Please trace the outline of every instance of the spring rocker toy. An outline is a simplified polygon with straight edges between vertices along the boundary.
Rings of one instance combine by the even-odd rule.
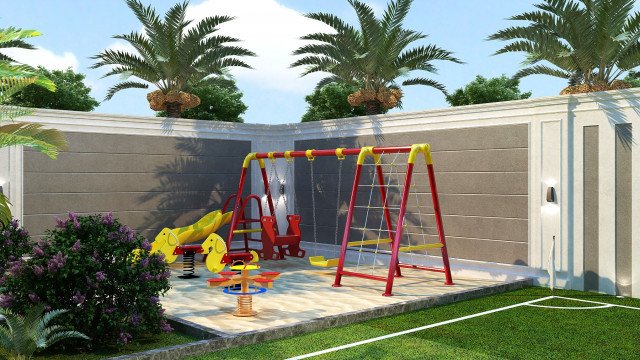
[[[209,251],[200,245],[187,245],[194,242],[204,240],[206,244],[213,244],[214,240],[221,238],[215,232],[230,221],[232,215],[231,212],[225,212],[217,210],[207,214],[195,223],[191,225],[175,229],[164,228],[156,237],[152,245],[151,253],[160,253],[164,254],[166,263],[171,263],[175,262],[179,255],[183,255],[183,275],[178,277],[186,279],[199,277],[195,273],[195,254],[199,253],[206,255]]]
[[[258,264],[259,256],[255,251],[251,251],[252,255],[252,259],[246,263],[242,260],[234,262],[234,264],[229,267],[231,271],[220,271],[225,268],[222,260],[225,256],[227,252],[225,242],[220,238],[208,240],[202,245],[204,250],[208,255],[207,257],[208,269],[213,272],[217,272],[222,277],[207,279],[208,287],[213,288],[223,287],[223,293],[237,296],[237,305],[236,309],[233,313],[234,316],[243,317],[255,316],[257,313],[252,309],[253,295],[263,294],[272,287],[275,279],[279,278],[280,272],[263,272],[252,276],[249,272],[261,269]]]

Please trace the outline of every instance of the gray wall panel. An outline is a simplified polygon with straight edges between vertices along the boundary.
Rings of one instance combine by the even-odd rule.
[[[583,183],[584,230],[584,288],[588,291],[598,291],[599,285],[599,277],[598,273],[599,261],[599,151],[599,130],[598,126],[588,126],[583,128],[584,139],[583,143],[584,151]]]
[[[222,191],[237,190],[238,176],[235,172],[228,174],[213,173],[203,174],[173,173],[160,176],[156,173],[49,173],[29,172],[26,181],[29,194],[44,193],[83,193],[92,192],[96,193],[127,192],[147,192],[151,189],[162,188],[164,180],[177,181],[183,182],[183,187],[193,191],[211,191],[211,184],[216,184],[216,188]],[[239,159],[235,162],[243,161]]]
[[[107,153],[112,154],[173,155],[177,153],[208,156],[233,155],[242,155],[247,150],[246,141],[227,140],[219,139],[211,140],[192,138],[147,136],[115,134],[92,134],[70,132],[66,134],[69,142],[69,153]],[[221,154],[219,149],[225,149],[225,153]],[[215,142],[215,146],[210,145]]]
[[[41,235],[44,230],[53,226],[55,216],[64,217],[67,212],[90,213],[113,211],[123,222],[151,237],[163,227],[184,226],[192,223],[209,211],[220,208],[226,197],[235,192],[243,158],[252,149],[249,141],[220,140],[128,135],[113,135],[82,133],[66,133],[70,146],[69,150],[61,154],[57,160],[52,160],[37,152],[25,149],[24,164],[24,212],[25,224],[35,236]]]
[[[312,148],[323,149],[339,147],[384,146],[427,142],[431,144],[445,228],[452,257],[524,265],[528,258],[528,125],[514,125],[385,135],[377,137],[371,136],[297,141],[295,146],[297,150]],[[334,243],[338,166],[335,158],[318,158],[313,162],[316,185],[316,199],[319,242]],[[416,164],[413,189],[420,193],[420,218],[415,214],[418,208],[413,194],[409,201],[409,212],[414,214],[406,216],[410,232],[420,233],[420,219],[425,233],[436,235],[435,221],[425,164],[419,160]],[[307,234],[312,234],[311,195],[309,162],[305,159],[296,159],[296,194],[303,221],[302,230]],[[344,224],[355,167],[355,156],[344,161],[341,201],[342,213],[339,224]],[[380,206],[380,196],[376,187],[372,193],[370,186],[361,186],[358,192],[357,206],[368,206],[370,197],[372,206]],[[403,185],[406,157],[390,155],[382,159],[387,165],[395,159],[399,165],[395,170],[398,174],[391,179],[391,184]],[[366,228],[379,228],[383,211],[370,209]],[[398,207],[400,200],[400,188],[389,188],[389,205]],[[360,208],[355,211],[354,226],[363,227],[367,209]],[[373,167],[364,167],[361,184],[370,185],[372,180],[371,174]],[[411,235],[410,243],[421,243],[421,235]],[[351,240],[362,239],[362,233],[354,229]],[[366,239],[377,237],[377,231],[366,231]],[[387,177],[391,167],[385,166]]]
[[[221,155],[196,156],[185,154],[163,155],[91,153],[73,153],[65,152],[60,155],[57,161],[53,161],[39,153],[31,151],[25,152],[25,172],[52,173],[166,173],[172,172],[191,173],[209,173],[213,171],[225,173],[235,173],[236,167],[226,169],[231,163],[240,169],[242,162],[242,158],[236,156],[222,155],[228,152],[221,146]]]
[[[616,183],[616,235],[615,239],[616,247],[616,258],[615,262],[616,278],[616,290],[617,294],[625,296],[631,296],[632,272],[632,171],[632,159],[631,140],[622,136],[622,134],[631,134],[631,124],[620,124],[616,126],[616,133],[620,135],[616,137],[615,169]]]

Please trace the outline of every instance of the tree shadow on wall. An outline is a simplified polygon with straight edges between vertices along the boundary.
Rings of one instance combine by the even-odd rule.
[[[233,191],[233,187],[237,182],[237,177],[228,172],[233,169],[228,165],[238,162],[229,162],[227,158],[219,158],[221,147],[211,140],[186,138],[177,140],[175,146],[176,157],[168,163],[159,166],[155,169],[157,185],[138,199],[139,204],[149,204],[156,209],[147,213],[144,219],[143,228],[152,232],[148,235],[154,235],[164,227],[174,228],[192,224],[207,213],[221,208],[225,200]],[[219,169],[230,169],[225,172]]]
[[[615,131],[616,136],[623,145],[630,149],[637,140],[633,138],[632,129],[627,115],[625,112],[625,106],[628,104],[635,114],[640,116],[640,100],[634,92],[627,89],[623,89],[612,92],[597,92],[589,94],[595,101],[599,109],[602,110],[608,121]],[[575,119],[575,111],[580,101],[575,95],[570,95],[568,113],[570,119]],[[625,98],[617,98],[616,94],[623,94]]]

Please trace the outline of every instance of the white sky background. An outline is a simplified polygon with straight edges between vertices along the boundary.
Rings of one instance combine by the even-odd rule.
[[[2,52],[20,63],[27,64],[34,67],[42,66],[50,70],[65,70],[71,67],[74,71],[78,71],[79,66],[79,62],[75,54],[66,51],[61,54],[57,54],[50,50],[40,47],[38,47],[34,50],[21,49],[17,48],[5,49]]]

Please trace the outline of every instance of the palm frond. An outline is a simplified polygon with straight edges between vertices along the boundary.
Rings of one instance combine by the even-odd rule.
[[[539,74],[552,76],[561,78],[565,79],[569,79],[572,77],[572,73],[566,71],[561,69],[556,69],[543,65],[537,65],[525,68],[518,71],[513,77],[516,79],[520,79],[527,76],[534,75],[539,75]]]
[[[34,84],[42,87],[50,91],[55,91],[56,87],[54,83],[50,80],[38,73],[36,69],[26,65],[16,65],[4,61],[0,61],[0,102],[7,101],[8,97],[25,87],[31,84]]]
[[[37,351],[42,350],[62,340],[73,338],[90,339],[85,335],[76,331],[66,329],[58,325],[49,326],[49,323],[56,317],[66,312],[66,310],[54,310],[43,314],[43,306],[37,306],[28,310],[26,316],[17,315],[6,309],[0,309],[0,314],[4,316],[7,326],[0,326],[0,344],[14,356],[22,358],[30,358]]]
[[[78,331],[74,331],[68,330],[69,331],[64,331],[53,333],[46,341],[44,347],[49,347],[63,340],[74,338],[80,338],[86,340],[90,340],[90,338],[82,333]]]
[[[10,206],[11,204],[7,196],[6,196],[2,193],[0,193],[0,224],[8,224],[12,219],[12,215]],[[4,342],[3,335],[4,334],[0,334],[0,345]],[[4,328],[0,327],[0,330]]]
[[[425,78],[414,78],[407,80],[403,81],[402,85],[406,86],[415,85],[422,85],[432,87],[437,89],[444,93],[446,95],[448,94],[444,85],[434,80],[429,79]]]
[[[43,153],[53,159],[57,158],[59,151],[67,149],[68,144],[63,134],[58,129],[44,129],[42,124],[19,122],[17,123],[12,123],[0,126],[0,147],[20,145],[30,147]]]
[[[126,82],[121,82],[115,85],[110,88],[109,89],[106,96],[105,95],[105,100],[109,100],[118,92],[125,89],[137,88],[142,89],[148,89],[148,85],[143,83],[131,81],[124,81]]]

